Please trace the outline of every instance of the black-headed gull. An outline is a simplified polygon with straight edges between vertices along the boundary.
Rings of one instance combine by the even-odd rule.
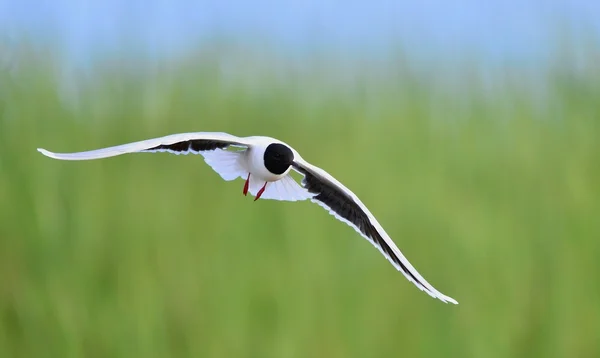
[[[290,146],[283,142],[273,138],[261,136],[240,137],[218,132],[197,132],[176,134],[90,151],[71,153],[54,153],[38,147],[38,151],[49,157],[62,160],[84,160],[97,159],[137,152],[168,152],[176,154],[201,154],[205,160],[224,180],[229,181],[239,178],[245,179],[243,194],[251,193],[256,198],[290,201],[309,199],[326,209],[336,218],[352,227],[362,236],[372,243],[406,278],[431,296],[446,302],[457,304],[456,300],[441,293],[425,280],[408,261],[368,209],[354,193],[325,171],[307,162]],[[292,169],[304,176],[300,184],[289,174]]]

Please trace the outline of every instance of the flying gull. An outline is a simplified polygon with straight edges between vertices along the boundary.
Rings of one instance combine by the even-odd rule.
[[[54,153],[38,147],[39,152],[51,158],[63,160],[86,160],[106,158],[128,153],[145,152],[167,152],[175,154],[201,154],[207,164],[225,180],[229,181],[241,178],[245,180],[243,194],[251,193],[256,201],[260,198],[287,201],[309,200],[320,205],[336,218],[352,227],[362,236],[369,241],[411,282],[431,296],[445,302],[458,304],[456,300],[441,293],[425,280],[409,262],[372,214],[353,192],[325,171],[305,161],[295,149],[280,140],[263,136],[239,137],[227,133],[217,132],[197,132],[176,134],[95,150],[72,153]],[[290,174],[292,169],[303,176],[300,185]]]

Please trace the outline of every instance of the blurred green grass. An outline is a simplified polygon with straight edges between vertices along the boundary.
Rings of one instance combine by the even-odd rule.
[[[591,357],[600,356],[600,121],[600,78],[595,67],[578,77],[559,65],[546,73],[547,94],[541,105],[516,82],[509,81],[489,97],[476,80],[466,81],[441,96],[435,87],[407,70],[369,83],[355,91],[344,89],[339,96],[316,69],[307,81],[303,74],[269,77],[258,83],[224,78],[215,61],[192,61],[137,77],[118,65],[104,68],[68,103],[63,99],[52,62],[27,53],[17,68],[0,72],[0,354],[4,357],[417,357]],[[224,131],[239,135],[271,135],[292,144],[307,160],[325,168],[361,197],[420,273],[442,292],[459,300],[460,306],[445,305],[415,288],[367,242],[313,203],[254,202],[241,195],[243,181],[224,182],[199,157],[162,154],[137,154],[90,162],[62,162],[43,157],[34,148],[42,147],[55,151],[81,151],[186,131]]]

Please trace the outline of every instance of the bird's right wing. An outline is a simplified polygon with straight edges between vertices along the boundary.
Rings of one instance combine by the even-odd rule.
[[[168,152],[179,155],[192,153],[197,154],[204,151],[209,151],[217,149],[224,149],[230,146],[247,147],[251,146],[252,142],[247,139],[220,132],[197,132],[193,133],[181,133],[155,138],[109,147],[88,151],[69,153],[55,153],[39,147],[38,151],[51,158],[62,160],[88,160],[106,158],[129,153],[142,152]]]
[[[192,133],[181,133],[109,147],[88,151],[69,153],[54,153],[42,148],[38,148],[39,152],[51,158],[62,160],[90,160],[111,157],[129,153],[150,152],[167,152],[178,155],[199,154],[203,156],[207,164],[225,180],[233,180],[239,177],[245,177],[248,172],[240,163],[240,153],[224,150],[230,146],[246,149],[252,146],[253,142],[251,138],[243,138],[221,132],[194,132]]]

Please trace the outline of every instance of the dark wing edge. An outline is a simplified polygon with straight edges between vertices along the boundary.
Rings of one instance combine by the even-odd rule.
[[[441,293],[425,280],[408,261],[362,202],[347,188],[325,171],[300,159],[296,159],[292,165],[295,170],[304,176],[301,182],[302,186],[315,196],[311,200],[327,210],[340,221],[344,222],[353,228],[362,236],[374,245],[390,262],[397,269],[403,273],[406,278],[431,296],[444,302],[459,303],[455,300]]]
[[[217,149],[227,149],[231,144],[230,142],[213,140],[197,139],[191,139],[189,140],[181,141],[170,144],[161,144],[154,147],[139,151],[142,152],[167,152],[178,155],[197,154],[204,151],[211,151]]]

